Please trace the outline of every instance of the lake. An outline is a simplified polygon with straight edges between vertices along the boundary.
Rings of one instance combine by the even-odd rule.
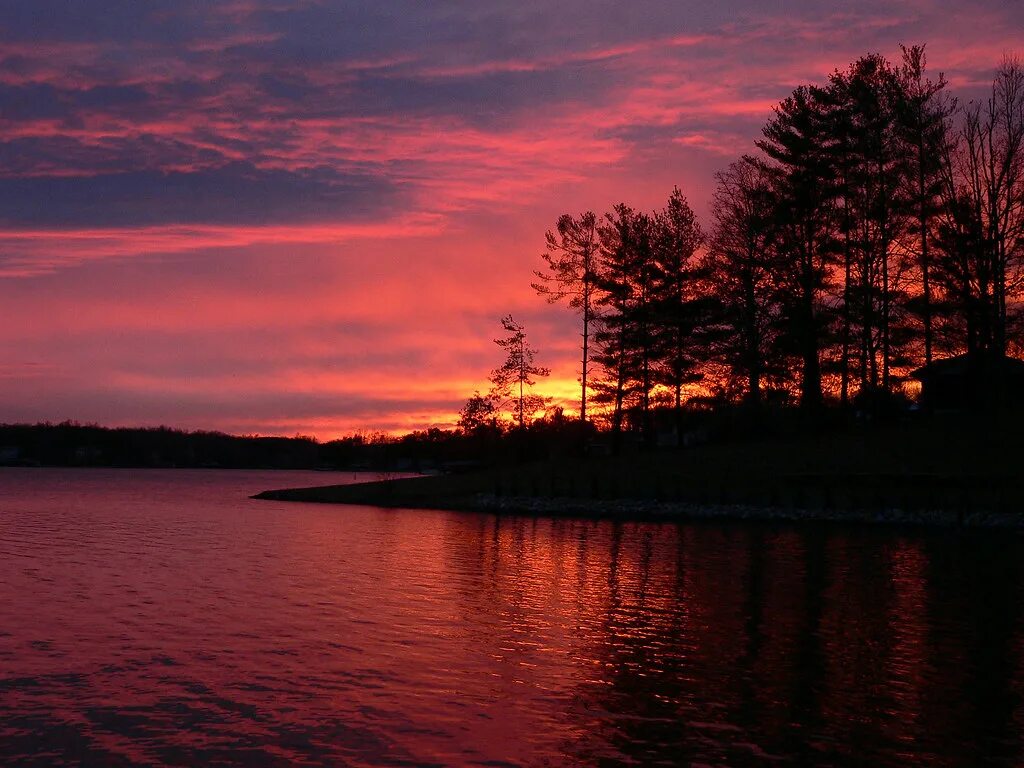
[[[492,766],[747,765],[1017,765],[1024,762],[1024,544],[1019,536],[741,524],[633,524],[253,501],[248,495],[268,488],[346,482],[352,474],[308,472],[0,468],[0,763],[13,765]]]

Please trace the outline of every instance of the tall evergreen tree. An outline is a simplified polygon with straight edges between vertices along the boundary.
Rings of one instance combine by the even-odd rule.
[[[712,204],[715,225],[703,275],[709,292],[716,297],[721,309],[720,317],[727,331],[718,347],[728,368],[744,381],[744,399],[756,408],[761,401],[765,379],[778,381],[784,378],[785,360],[778,357],[775,339],[778,322],[778,295],[773,279],[774,240],[773,225],[775,203],[770,179],[766,178],[763,167],[748,156],[716,174],[717,185]]]
[[[671,194],[665,208],[655,214],[653,221],[653,315],[658,327],[656,382],[668,388],[673,398],[677,435],[682,433],[683,386],[701,379],[695,346],[698,341],[698,331],[708,310],[708,301],[695,290],[700,267],[695,254],[705,241],[705,235],[693,211],[677,186]]]
[[[776,199],[774,228],[777,234],[776,279],[780,288],[781,307],[787,323],[787,337],[800,361],[800,402],[805,409],[814,410],[823,403],[822,355],[831,321],[827,295],[837,252],[834,223],[835,213],[832,190],[821,181],[830,178],[831,170],[827,148],[828,126],[823,116],[823,104],[820,90],[802,85],[775,108],[775,115],[763,129],[764,138],[756,142],[769,159],[763,170],[772,180]]]
[[[925,364],[931,364],[934,355],[936,307],[933,285],[933,236],[940,210],[942,186],[942,159],[947,153],[949,120],[956,111],[956,99],[945,98],[946,81],[942,72],[934,82],[926,76],[927,64],[924,45],[902,48],[902,62],[899,73],[902,88],[897,125],[908,160],[907,199],[912,208],[913,225],[909,234],[917,239],[911,247],[916,253],[921,292],[908,300],[908,310],[921,320]]]
[[[889,63],[878,54],[859,58],[846,71],[832,74],[825,99],[842,118],[833,122],[833,163],[842,179],[837,202],[842,211],[844,266],[844,320],[851,319],[859,328],[860,386],[890,388],[896,350],[893,338],[904,339],[899,330],[903,312],[902,289],[907,266],[896,246],[906,230],[907,206],[904,194],[908,163],[896,130],[902,84]]]
[[[546,232],[547,252],[542,255],[547,267],[546,271],[534,271],[538,281],[531,286],[551,304],[568,299],[569,306],[580,313],[582,326],[582,339],[580,421],[587,422],[588,367],[592,326],[595,319],[595,305],[600,254],[596,215],[589,211],[577,217],[566,214],[559,218],[555,230]]]
[[[599,400],[612,406],[612,428],[616,437],[620,433],[628,406],[635,397],[639,412],[638,425],[645,438],[650,438],[650,412],[656,357],[657,325],[654,313],[655,279],[652,238],[652,218],[620,203],[605,217],[600,229],[603,266],[597,282],[601,294],[598,303],[602,308],[600,326],[596,339],[599,351],[596,359],[603,372],[595,389]]]

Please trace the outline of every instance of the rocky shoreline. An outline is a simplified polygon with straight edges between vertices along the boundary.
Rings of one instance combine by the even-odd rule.
[[[1024,515],[980,511],[959,513],[941,509],[923,510],[905,510],[897,508],[869,509],[813,509],[774,507],[743,504],[726,504],[629,500],[582,500],[575,498],[510,497],[484,493],[474,496],[472,507],[477,511],[506,514],[587,517],[674,522],[689,520],[728,520],[881,524],[1024,530]]]

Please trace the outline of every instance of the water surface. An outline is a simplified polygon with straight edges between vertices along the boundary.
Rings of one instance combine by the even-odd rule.
[[[320,473],[163,470],[0,469],[0,763],[16,765],[490,766],[747,765],[1016,765],[1024,762],[1023,546],[1019,537],[717,524],[679,525],[631,524],[252,501],[247,495],[267,488],[335,482],[352,476]]]

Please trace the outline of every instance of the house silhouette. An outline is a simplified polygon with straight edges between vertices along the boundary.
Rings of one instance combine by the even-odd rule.
[[[911,372],[911,377],[921,382],[920,404],[924,409],[934,411],[949,411],[996,407],[1002,408],[1024,404],[1024,360],[1001,355],[963,354],[954,357],[936,360]]]

